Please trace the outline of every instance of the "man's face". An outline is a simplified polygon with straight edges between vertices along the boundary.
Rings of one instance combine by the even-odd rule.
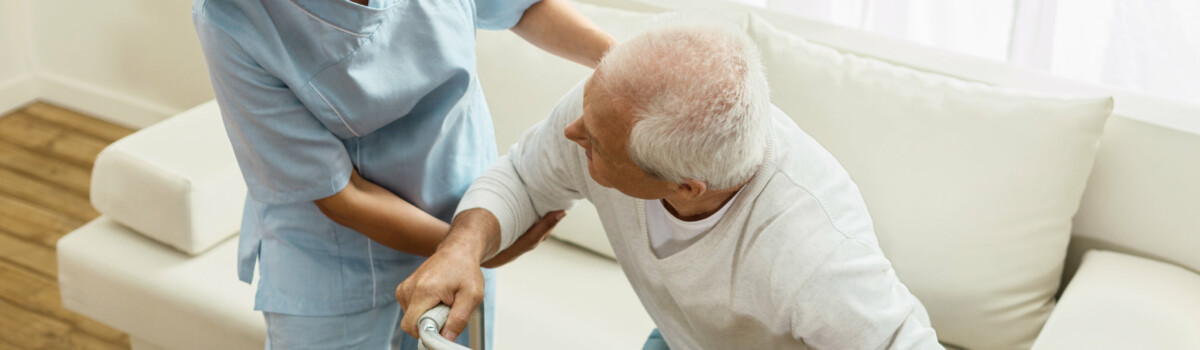
[[[565,128],[564,135],[586,151],[589,172],[594,181],[602,186],[616,189],[629,196],[644,199],[656,199],[666,197],[675,184],[655,178],[639,168],[629,157],[627,146],[633,121],[633,108],[627,103],[617,100],[603,88],[597,86],[600,82],[594,77],[600,74],[598,70],[584,85],[583,114]]]

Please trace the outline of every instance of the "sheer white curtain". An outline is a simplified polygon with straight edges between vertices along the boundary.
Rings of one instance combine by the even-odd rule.
[[[1110,85],[1200,105],[1200,0],[729,0],[800,16],[830,22],[959,52],[1010,63],[1080,80]]]
[[[1059,0],[1059,12],[1050,70],[1054,73],[1082,80],[1105,83],[1200,104],[1200,0]],[[1063,14],[1084,13],[1088,16]]]

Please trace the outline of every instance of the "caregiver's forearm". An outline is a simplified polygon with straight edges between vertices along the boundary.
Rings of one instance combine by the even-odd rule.
[[[354,170],[347,186],[335,195],[314,201],[318,208],[328,217],[339,224],[353,229],[373,240],[390,248],[408,253],[424,256],[430,256],[448,232],[449,225],[416,207],[386,189],[363,178]]]
[[[592,68],[596,67],[607,50],[617,42],[614,38],[602,30],[576,10],[565,0],[543,0],[527,9],[520,20],[511,30],[529,42],[546,51]]]

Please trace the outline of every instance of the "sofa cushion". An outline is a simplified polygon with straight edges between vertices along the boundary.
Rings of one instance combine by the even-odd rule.
[[[561,349],[586,350],[639,349],[655,326],[617,262],[556,239],[547,239],[536,250],[497,270],[497,303],[495,337],[496,349],[556,350]]]
[[[236,163],[215,102],[208,102],[116,141],[101,152],[92,171],[91,202],[98,211],[148,237],[189,254],[198,254],[236,233],[239,229],[246,188]]]
[[[925,303],[941,341],[975,349],[1014,349],[1029,348],[1052,309],[1075,214],[1097,150],[1098,139],[1112,106],[1110,98],[1074,98],[1007,89],[930,73],[841,52],[773,28],[763,19],[754,17],[749,29],[762,51],[774,102],[838,158],[859,186],[872,215],[880,244],[903,282]]]
[[[1200,274],[1169,264],[1148,259],[1108,251],[1091,251],[1085,254],[1080,268],[1067,287],[1034,345],[1034,349],[1200,349]]]
[[[106,216],[102,216],[61,238],[57,244],[59,286],[64,307],[130,334],[130,336],[166,349],[184,350],[189,349],[262,349],[266,331],[262,316],[253,310],[255,288],[238,280],[236,273],[237,240],[228,240],[197,256],[188,256],[136,233]]]

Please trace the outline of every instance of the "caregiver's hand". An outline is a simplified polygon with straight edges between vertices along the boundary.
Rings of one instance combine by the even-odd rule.
[[[452,307],[442,331],[442,337],[453,340],[466,328],[471,311],[482,302],[484,294],[484,281],[480,267],[483,257],[495,251],[499,243],[499,224],[491,213],[482,209],[474,209],[460,213],[455,219],[449,232],[434,254],[396,288],[396,297],[404,313],[400,328],[414,337],[418,337],[417,322],[421,315],[438,304],[443,303]],[[488,261],[488,265],[501,265],[536,247],[565,214],[561,211],[549,213],[536,223],[511,246]]]

